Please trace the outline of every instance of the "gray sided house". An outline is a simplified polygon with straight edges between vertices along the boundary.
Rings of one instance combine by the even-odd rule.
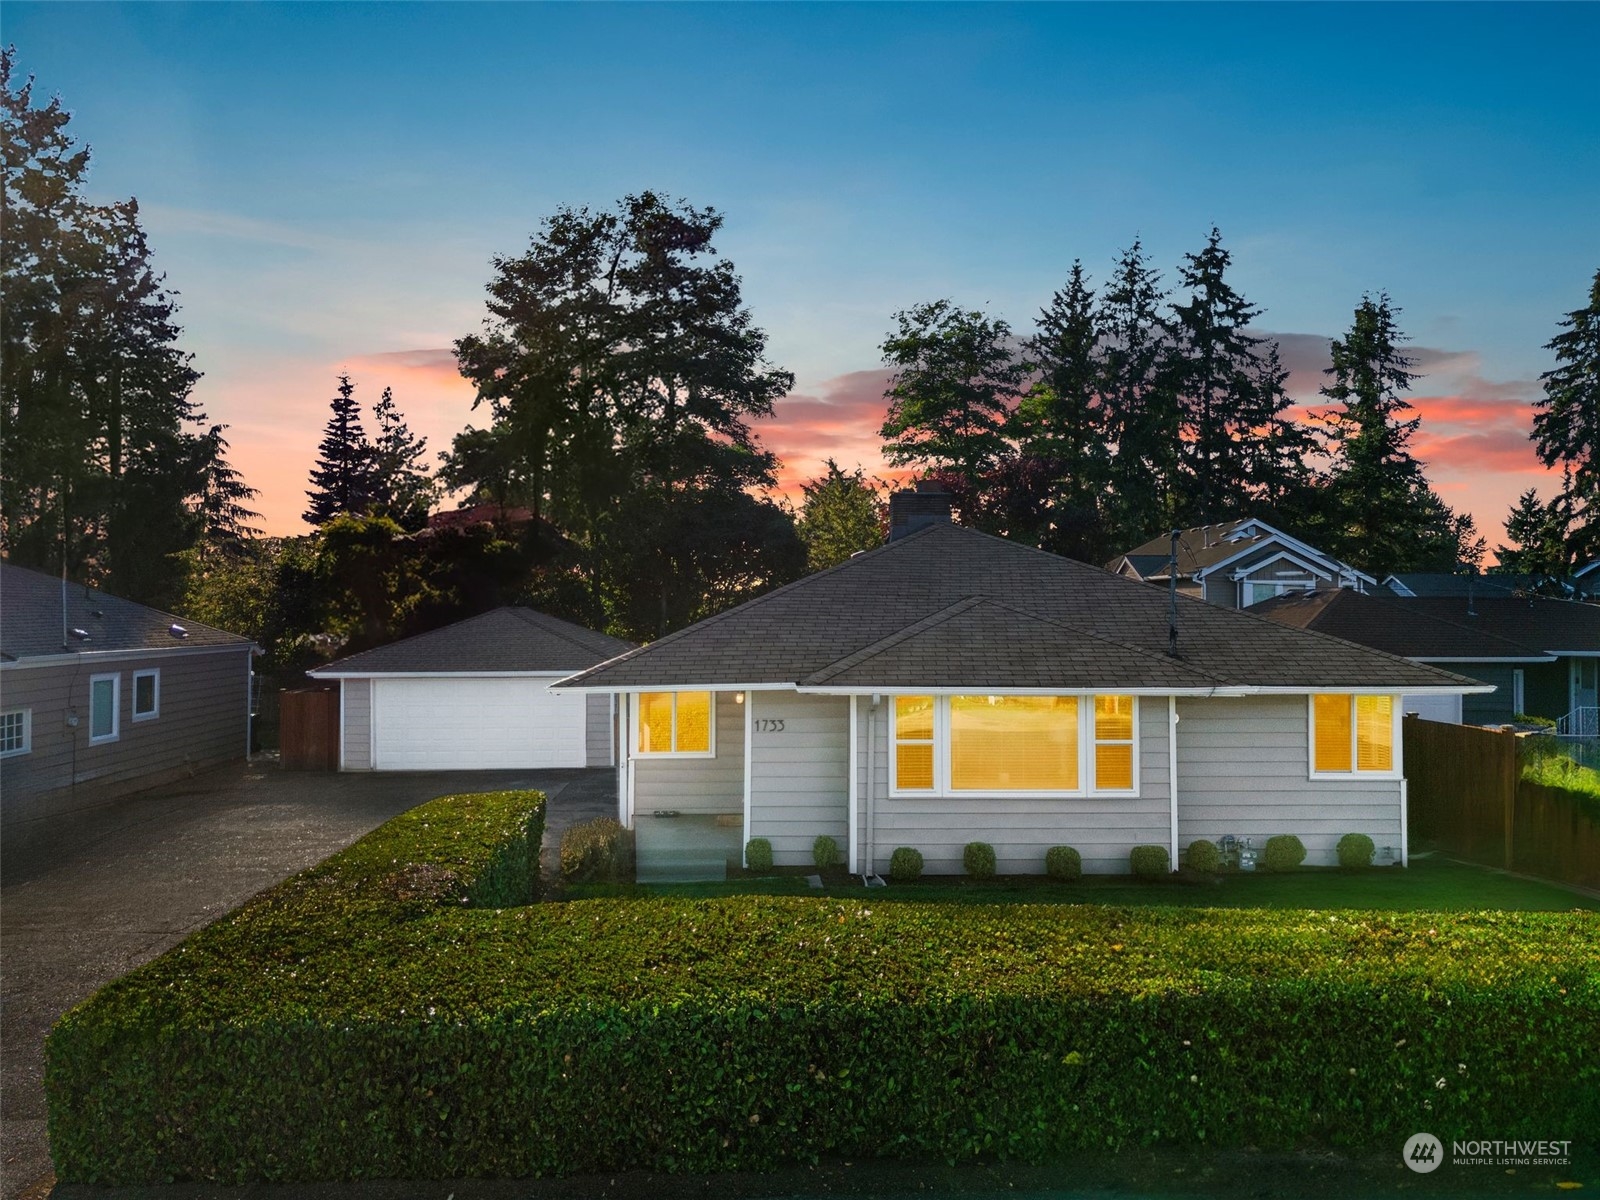
[[[1485,689],[1452,673],[1180,596],[1172,654],[1167,595],[1143,583],[954,525],[945,517],[891,518],[891,543],[564,680],[555,690],[617,696],[627,751],[619,767],[619,818],[637,831],[640,857],[687,824],[770,840],[778,865],[809,865],[816,836],[834,837],[854,872],[884,874],[896,846],[916,847],[933,874],[960,874],[965,843],[990,842],[1003,873],[1041,874],[1049,846],[1073,845],[1091,873],[1125,873],[1134,845],[1167,846],[1174,862],[1193,840],[1299,834],[1313,863],[1329,864],[1342,834],[1364,831],[1392,861],[1405,862],[1405,784],[1399,732],[1404,694],[1453,695]]]
[[[59,815],[177,779],[206,767],[249,755],[252,643],[247,639],[92,589],[31,570],[0,562],[0,811],[6,824]]]
[[[609,696],[552,692],[552,682],[629,650],[632,644],[526,608],[505,606],[446,627],[338,660],[310,673],[314,678],[337,681],[340,687],[340,770],[446,770],[610,767],[616,758],[615,705]]]
[[[1345,588],[1367,593],[1378,585],[1370,576],[1257,519],[1250,518],[1180,530],[1176,560],[1179,593],[1229,608],[1246,608],[1280,595]],[[1167,587],[1172,575],[1171,535],[1164,535],[1113,559],[1106,568],[1127,578]]]
[[[1596,736],[1597,675],[1600,671],[1600,606],[1567,600],[1517,596],[1499,592],[1466,594],[1451,595],[1373,596],[1337,594],[1285,597],[1262,605],[1258,611],[1272,620],[1350,640],[1422,663],[1428,663],[1494,686],[1493,692],[1464,695],[1452,713],[1449,700],[1407,697],[1408,709],[1430,719],[1485,725],[1509,723],[1519,713],[1556,720],[1576,734]]]

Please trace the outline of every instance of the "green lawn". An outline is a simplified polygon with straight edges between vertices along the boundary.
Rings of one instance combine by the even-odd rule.
[[[1600,910],[1600,900],[1556,887],[1433,856],[1413,857],[1409,868],[1377,868],[1360,873],[1308,868],[1285,874],[1233,874],[1207,882],[1138,883],[1127,877],[1088,877],[1075,884],[1061,884],[1042,877],[1008,877],[982,882],[944,877],[872,890],[874,902],[1010,903],[1287,909],[1372,909],[1398,911],[1537,911]],[[564,889],[561,899],[579,899],[633,895],[705,898],[741,895],[797,895],[859,897],[869,894],[859,881],[842,875],[831,876],[822,891],[809,887],[803,873],[741,878],[720,883],[637,885],[581,884]]]

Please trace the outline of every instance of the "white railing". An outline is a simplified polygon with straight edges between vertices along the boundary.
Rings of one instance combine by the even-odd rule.
[[[1591,738],[1600,737],[1600,707],[1591,706],[1575,708],[1565,716],[1557,720],[1557,736]]]

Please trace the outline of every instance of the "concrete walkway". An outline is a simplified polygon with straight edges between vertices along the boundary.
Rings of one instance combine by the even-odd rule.
[[[543,858],[546,877],[552,877],[561,832],[574,822],[615,813],[615,772],[577,770],[461,773],[327,774],[282,771],[272,761],[233,765],[60,820],[36,822],[0,830],[0,1199],[47,1194],[53,1178],[46,1139],[42,1076],[44,1036],[57,1017],[109,981],[159,954],[262,890],[341,849],[384,821],[431,798],[456,792],[535,787],[550,796]]]

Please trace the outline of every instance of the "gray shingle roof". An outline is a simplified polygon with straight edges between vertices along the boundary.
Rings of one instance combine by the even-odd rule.
[[[507,606],[425,633],[328,663],[312,674],[352,675],[448,672],[537,672],[570,671],[591,667],[631,649],[633,644],[527,608]]]
[[[1469,603],[1465,597],[1420,597],[1394,601],[1436,618],[1450,621],[1545,652],[1600,653],[1600,605],[1571,600],[1529,597],[1479,596]]]
[[[1253,613],[1296,628],[1309,629],[1409,658],[1486,660],[1516,658],[1537,659],[1543,654],[1541,650],[1495,634],[1489,629],[1460,623],[1429,612],[1422,602],[1408,598],[1362,595],[1346,588],[1279,597],[1252,606]]]
[[[1475,682],[1363,647],[1179,596],[1180,653],[1176,660],[1167,657],[1167,595],[1141,582],[943,522],[746,603],[565,681],[570,686],[614,688],[790,684],[870,688],[1153,687],[1364,687],[1412,690]]]
[[[1455,596],[1465,597],[1470,593],[1476,596],[1509,595],[1529,586],[1531,579],[1525,575],[1480,575],[1475,577],[1443,572],[1407,572],[1389,575],[1383,582],[1386,591],[1399,596],[1411,595],[1416,597]],[[1395,587],[1396,582],[1406,590],[1402,591]]]
[[[240,646],[252,645],[249,639],[97,590],[84,584],[69,582],[66,591],[66,627],[87,632],[87,641],[69,635],[63,647],[62,590],[60,577],[0,561],[0,654],[8,662],[68,653]],[[169,631],[175,623],[187,631],[187,637],[176,637]]]

